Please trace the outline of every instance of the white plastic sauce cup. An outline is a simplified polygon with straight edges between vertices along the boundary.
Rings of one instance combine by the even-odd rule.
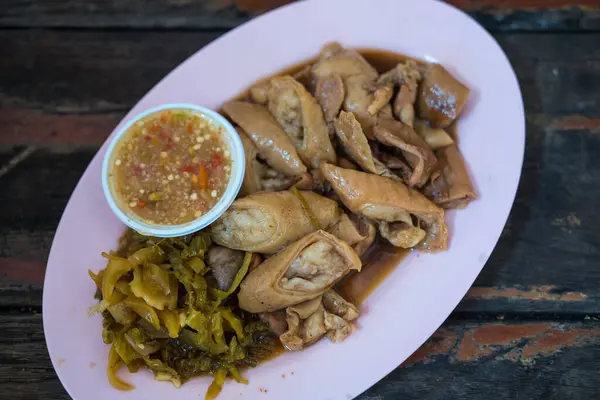
[[[149,109],[136,116],[118,130],[112,139],[103,160],[102,171],[102,181],[103,191],[110,208],[123,223],[142,234],[150,236],[165,237],[173,237],[186,235],[201,230],[213,222],[223,214],[234,200],[238,193],[242,184],[245,170],[245,154],[241,140],[237,132],[225,118],[216,112],[201,106],[185,103],[171,103]],[[217,204],[203,215],[187,223],[176,225],[156,224],[145,221],[123,206],[124,202],[117,199],[114,178],[110,176],[114,163],[115,150],[126,132],[137,122],[152,114],[166,110],[185,111],[199,115],[208,122],[222,128],[223,140],[231,156],[231,172],[228,186]]]

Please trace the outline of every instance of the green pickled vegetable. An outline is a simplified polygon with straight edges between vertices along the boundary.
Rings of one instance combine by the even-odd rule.
[[[117,291],[126,296],[130,296],[132,293],[131,289],[128,282],[124,279],[120,279],[120,280],[116,282],[115,287],[116,291]]]
[[[102,282],[102,288],[101,288],[103,300],[114,303],[113,295],[117,281],[124,275],[133,269],[134,265],[126,259],[110,255],[102,254],[109,259],[108,265],[104,271]]]
[[[142,248],[138,250],[130,256],[129,255],[128,260],[134,266],[138,266],[147,263],[159,264],[163,262],[165,258],[165,255],[162,249],[158,246],[152,246],[148,247]]]
[[[108,306],[107,309],[115,320],[118,323],[122,325],[129,325],[133,323],[137,319],[137,315],[132,309],[122,302],[118,302],[118,303]]]
[[[211,375],[216,377],[207,394],[207,398],[214,398],[221,390],[227,376],[241,383],[248,383],[240,374],[240,370],[255,366],[262,360],[269,358],[280,348],[278,340],[254,314],[239,311],[234,294],[248,272],[253,254],[247,253],[229,288],[225,291],[219,291],[204,258],[212,243],[208,234],[202,233],[174,238],[157,238],[144,236],[130,230],[120,239],[119,249],[112,253],[103,255],[108,259],[106,268],[97,273],[87,272],[98,288],[99,302],[89,311],[102,314],[102,340],[111,346],[107,374],[111,385],[120,390],[132,390],[133,386],[119,379],[116,374],[120,367],[125,366],[133,373],[144,367],[153,371],[156,380],[169,381],[177,387],[193,377]]]
[[[192,309],[191,309],[188,314],[186,318],[186,325],[187,325],[198,332],[206,335],[203,336],[208,336],[208,320],[206,316],[202,312]]]
[[[244,340],[244,333],[243,324],[240,318],[234,315],[231,309],[225,308],[220,308],[219,313],[222,317],[229,325],[234,331],[236,335],[239,340]]]
[[[171,338],[177,338],[181,329],[179,322],[179,318],[177,314],[173,311],[167,310],[158,311],[159,318],[167,329]]]
[[[188,258],[196,256],[204,257],[205,252],[210,248],[211,242],[210,236],[206,233],[199,233],[192,239],[189,245],[184,248],[181,252],[181,258]]]
[[[245,384],[246,385],[248,384],[248,380],[242,377],[238,369],[234,367],[230,367],[228,370],[231,377],[239,383]]]
[[[147,356],[159,350],[160,350],[161,346],[159,342],[151,338],[151,335],[148,335],[146,331],[144,331],[136,327],[131,329],[123,335],[128,344],[138,353],[142,356]]]
[[[209,388],[205,396],[205,400],[214,400],[220,393],[225,382],[227,374],[227,369],[219,369],[216,373],[214,379]]]
[[[104,273],[105,270],[100,270],[96,275],[93,271],[89,270],[88,269],[88,273],[90,277],[94,282],[98,288],[99,289],[101,289],[102,285],[102,281]]]
[[[147,285],[149,290],[154,293],[161,293],[165,295],[169,294],[171,289],[170,282],[170,276],[169,272],[155,264],[149,263],[142,269],[142,274],[143,280],[145,285]]]
[[[175,387],[180,387],[181,381],[178,374],[175,370],[164,363],[159,359],[154,359],[147,357],[143,357],[147,367],[154,372],[156,380],[163,381],[168,381],[172,382]]]
[[[132,385],[123,381],[117,377],[116,373],[122,364],[123,363],[113,344],[110,349],[108,359],[107,373],[108,379],[112,386],[119,390],[124,391],[128,391],[136,388]]]
[[[150,264],[146,266],[136,266],[133,273],[133,279],[130,283],[131,290],[135,296],[144,300],[149,305],[159,310],[166,308],[175,308],[177,300],[176,285],[175,281],[171,282],[168,272],[164,271],[158,266],[154,264]],[[168,294],[164,293],[168,290]],[[172,294],[172,289],[175,290]]]
[[[195,376],[199,376],[208,374],[211,369],[212,362],[210,357],[206,356],[200,356],[200,357],[188,359],[179,359],[175,361],[174,368],[180,375],[183,380],[188,379]]]
[[[101,313],[108,309],[111,305],[116,304],[122,301],[126,296],[120,293],[116,292],[111,296],[111,301],[103,299],[98,303],[90,308],[87,315],[93,315],[97,313]]]
[[[211,334],[214,340],[217,345],[225,345],[224,332],[222,323],[223,319],[221,312],[216,312],[210,317]]]
[[[103,325],[102,334],[103,342],[106,344],[112,344],[114,340],[115,332],[118,329],[117,324],[113,317],[107,312],[103,312],[103,318],[102,327]]]
[[[197,256],[195,256],[188,259],[186,265],[190,268],[196,273],[202,275],[204,275],[208,270],[202,258]]]
[[[145,365],[143,359],[134,359],[136,360],[132,360],[129,364],[126,365],[128,370],[130,373],[134,373],[138,372],[141,367]]]
[[[156,330],[160,329],[160,322],[157,314],[154,308],[146,303],[145,301],[139,298],[133,297],[129,297],[122,301],[124,304],[128,306],[137,314],[142,318],[151,324]]]
[[[245,353],[242,346],[237,341],[236,337],[233,337],[230,342],[229,345],[228,357],[227,357],[229,362],[233,362],[241,360],[245,358]]]
[[[124,334],[121,334],[116,336],[114,341],[113,346],[120,358],[126,365],[130,364],[132,360],[136,359],[141,357],[140,353],[134,348],[130,345],[126,338]]]

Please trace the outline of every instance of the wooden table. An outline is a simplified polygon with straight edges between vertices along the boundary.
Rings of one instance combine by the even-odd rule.
[[[527,141],[522,179],[512,213],[496,249],[472,289],[436,334],[406,362],[365,393],[359,399],[544,399],[600,399],[600,124],[600,0],[453,0],[449,1],[470,13],[494,35],[509,57],[519,77],[527,115]],[[277,0],[2,0],[0,7],[0,399],[69,399],[50,363],[43,337],[41,298],[46,259],[59,218],[77,182],[95,152],[127,110],[164,75],[198,49],[227,30],[264,11],[290,1]],[[394,332],[390,332],[390,346],[394,345]]]

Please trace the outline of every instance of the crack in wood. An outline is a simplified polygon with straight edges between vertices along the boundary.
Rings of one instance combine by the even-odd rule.
[[[36,146],[29,146],[24,149],[19,153],[9,160],[7,163],[0,167],[0,179],[11,171],[32,154],[33,154],[36,149]]]

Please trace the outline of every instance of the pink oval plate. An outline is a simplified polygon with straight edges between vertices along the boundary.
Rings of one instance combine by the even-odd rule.
[[[508,217],[518,184],[523,157],[525,136],[523,104],[515,74],[503,52],[491,36],[465,14],[445,4],[433,1],[362,0],[331,0],[294,3],[250,21],[200,50],[168,75],[135,106],[124,120],[148,108],[169,102],[188,102],[215,108],[258,79],[312,56],[327,42],[338,41],[347,46],[385,49],[440,62],[472,89],[472,94],[459,124],[460,145],[480,198],[466,209],[447,214],[451,235],[450,250],[434,255],[412,253],[374,292],[363,305],[358,330],[342,344],[332,344],[325,340],[301,352],[284,355],[245,373],[250,382],[246,385],[228,382],[219,398],[274,399],[349,399],[358,395],[398,366],[427,339],[454,309],[481,270],[493,249]],[[61,382],[72,397],[79,400],[109,399],[202,399],[210,381],[209,377],[192,380],[177,390],[169,383],[155,381],[147,370],[130,375],[123,371],[122,376],[138,388],[132,392],[118,392],[110,386],[105,373],[108,349],[101,340],[101,317],[87,317],[95,289],[87,273],[88,268],[96,271],[106,265],[100,253],[114,248],[124,227],[111,212],[102,194],[100,170],[106,142],[87,169],[73,193],[57,230],[47,266],[43,300],[43,320],[49,353]]]

